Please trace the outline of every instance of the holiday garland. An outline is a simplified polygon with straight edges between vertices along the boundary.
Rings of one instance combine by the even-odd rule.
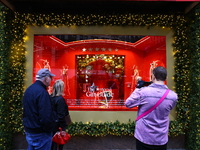
[[[10,74],[10,66],[11,64],[8,59],[10,55],[10,49],[12,38],[10,30],[11,30],[11,26],[8,24],[11,24],[10,19],[11,18],[10,13],[8,9],[2,6],[0,6],[0,12],[1,10],[0,17],[0,24],[1,28],[0,29],[0,90],[0,139],[0,149],[11,149],[11,145],[7,143],[12,143],[12,126],[11,122],[12,122],[11,118],[10,107],[12,105],[10,100],[11,96],[10,89],[11,79],[12,81]]]
[[[193,150],[199,150],[200,148],[200,5],[188,15],[189,28],[187,34],[188,32],[188,42],[190,46],[189,48],[188,46],[188,55],[190,59],[189,70],[188,69],[189,76],[188,87],[188,101],[187,114],[187,122],[185,119],[185,123],[186,121],[188,125],[186,140],[187,148]]]
[[[187,144],[190,150],[195,150],[199,149],[200,141],[199,132],[200,128],[199,107],[199,90],[200,86],[199,82],[200,68],[199,58],[200,54],[200,30],[199,26],[200,18],[200,11],[199,6],[191,12],[193,18],[185,16],[177,15],[153,14],[134,14],[130,13],[118,14],[91,14],[87,15],[81,14],[73,15],[62,13],[64,14],[54,14],[56,13],[44,14],[14,13],[0,4],[0,27],[0,67],[1,71],[0,76],[0,115],[0,149],[5,150],[11,149],[12,138],[12,134],[16,132],[23,132],[22,121],[22,103],[21,99],[24,91],[24,84],[26,56],[25,42],[26,38],[26,29],[28,25],[41,26],[52,26],[56,27],[63,26],[93,26],[97,25],[114,26],[144,26],[149,28],[152,26],[156,26],[170,28],[174,31],[174,40],[173,42],[175,63],[174,66],[175,71],[174,80],[176,85],[175,89],[179,97],[179,101],[177,107],[177,120],[170,122],[170,136],[177,136],[181,134],[189,133]],[[79,135],[100,136],[105,136],[109,134],[119,136],[126,135],[133,136],[135,121],[130,121],[127,123],[121,123],[117,121],[115,122],[108,122],[95,124],[91,122],[85,124],[81,122],[75,122],[68,127],[69,133],[73,136]]]

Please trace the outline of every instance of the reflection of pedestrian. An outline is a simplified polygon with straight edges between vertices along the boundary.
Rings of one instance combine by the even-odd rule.
[[[68,106],[65,101],[63,97],[62,97],[64,90],[64,82],[61,80],[56,80],[53,86],[53,91],[51,95],[52,99],[51,97],[52,101],[53,107],[55,111],[57,116],[57,120],[56,124],[54,128],[54,135],[58,130],[59,132],[59,127],[61,127],[64,132],[66,129],[67,123],[66,125],[65,116],[67,116],[69,114],[68,110]],[[52,146],[51,150],[63,150],[63,145],[57,145],[57,144],[53,142],[52,145]]]
[[[55,121],[55,115],[52,106],[50,97],[47,91],[47,88],[50,84],[54,75],[47,69],[43,69],[39,70],[36,76],[36,80],[32,85],[27,88],[24,94],[23,99],[23,123],[26,135],[26,139],[28,143],[28,150],[50,150],[52,142],[52,136],[53,128]]]
[[[138,120],[136,122],[135,132],[134,135],[136,139],[136,149],[139,150],[151,150],[155,149],[160,150],[166,150],[167,148],[168,136],[169,120],[168,116],[170,112],[170,110],[174,108],[177,102],[177,98],[178,98],[176,93],[172,91],[169,91],[168,95],[166,97],[155,109]],[[131,108],[136,106],[140,106],[138,108],[138,116],[142,115],[156,104],[166,91],[167,91],[168,87],[164,85],[164,81],[165,81],[167,76],[167,72],[165,68],[160,66],[153,69],[152,77],[152,81],[153,83],[147,87],[141,88],[136,88],[134,92],[128,97],[125,103],[126,107]]]

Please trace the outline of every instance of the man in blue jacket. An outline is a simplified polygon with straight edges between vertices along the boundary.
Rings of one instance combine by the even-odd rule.
[[[47,91],[47,87],[50,86],[52,79],[55,75],[51,73],[48,69],[43,69],[39,70],[36,76],[36,81],[26,89],[26,90],[23,97],[23,123],[26,135],[26,139],[28,143],[28,150],[49,150],[51,149],[52,137],[52,133],[55,122],[56,116],[55,118],[55,113],[53,110],[50,97],[48,92]]]

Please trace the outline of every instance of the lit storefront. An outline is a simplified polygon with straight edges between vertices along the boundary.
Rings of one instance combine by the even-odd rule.
[[[142,77],[142,80],[149,81],[151,80],[151,72],[154,67],[158,66],[162,66],[166,67],[166,36],[138,35],[123,35],[111,34],[113,35],[101,34],[33,34],[33,45],[34,43],[33,58],[32,83],[35,79],[35,76],[38,70],[42,68],[47,68],[55,74],[54,81],[60,79],[64,81],[65,85],[65,94],[64,96],[68,104],[71,111],[128,111],[134,111],[138,108],[129,109],[124,106],[124,101],[131,93],[135,89],[137,81],[136,80],[138,76]],[[51,93],[51,85],[48,92]]]
[[[2,112],[7,112],[2,119],[2,129],[1,145],[8,150],[8,146],[12,146],[11,142],[12,138],[6,139],[17,132],[23,132],[21,121],[22,108],[21,105],[21,97],[24,89],[30,85],[35,81],[35,74],[41,68],[49,68],[56,76],[53,81],[61,78],[65,83],[66,90],[64,96],[69,106],[70,113],[74,123],[72,127],[81,127],[72,131],[74,136],[78,134],[83,127],[83,123],[87,127],[81,135],[88,135],[88,127],[93,127],[89,135],[92,136],[101,136],[97,140],[99,141],[98,148],[107,144],[102,144],[102,136],[110,134],[120,136],[125,135],[132,135],[133,131],[128,133],[120,129],[129,129],[129,125],[137,117],[137,108],[128,109],[123,106],[124,101],[135,87],[135,75],[141,76],[144,80],[149,81],[152,68],[158,65],[162,65],[167,68],[168,76],[166,84],[171,89],[175,90],[179,95],[179,101],[177,109],[170,112],[170,136],[178,136],[184,134],[191,135],[185,140],[185,136],[180,138],[184,140],[175,143],[186,143],[188,149],[194,149],[198,147],[198,128],[199,118],[197,113],[199,109],[198,101],[199,77],[199,65],[198,61],[199,51],[199,42],[198,38],[199,28],[199,2],[190,1],[186,2],[168,2],[158,3],[150,2],[147,4],[133,1],[131,6],[128,2],[123,2],[124,6],[119,4],[116,8],[113,0],[108,7],[103,7],[106,3],[98,2],[97,5],[88,5],[87,1],[64,5],[55,1],[56,6],[51,3],[45,3],[45,6],[40,4],[42,1],[34,1],[30,0],[29,3],[19,3],[13,0],[8,2],[3,1],[8,8],[1,7],[1,34],[2,50],[1,48],[2,89],[1,100]],[[163,44],[154,46],[147,42],[155,36],[157,42],[164,40]],[[65,41],[58,36],[70,36],[75,39],[70,41]],[[138,41],[129,41],[128,39],[135,36],[142,36]],[[119,139],[123,149],[125,144],[129,140],[123,141],[121,137]],[[123,39],[117,38],[110,38],[113,36],[118,37],[123,36],[128,38]],[[18,145],[20,145],[18,136],[14,135]],[[45,41],[45,37],[52,37],[51,41]],[[105,127],[101,130],[99,127],[104,123]],[[53,10],[57,10],[64,13],[58,14]],[[77,145],[84,147],[85,143]],[[97,142],[90,142],[96,146]],[[99,36],[93,38],[90,36]],[[51,86],[48,91],[51,92]],[[175,148],[184,148],[179,146]]]

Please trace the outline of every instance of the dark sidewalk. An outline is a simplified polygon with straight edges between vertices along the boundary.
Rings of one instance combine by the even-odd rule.
[[[119,137],[117,136],[107,135],[109,136],[101,137],[81,136],[79,136],[71,137],[70,141],[66,144],[64,146],[64,150],[135,150],[135,139],[134,137],[126,136]],[[185,136],[183,135],[176,137],[170,137],[169,139],[168,146],[168,150],[185,150]],[[13,142],[14,146],[14,150],[27,150],[27,143],[25,137],[25,135],[20,134],[22,133],[18,133],[13,136],[15,137]]]

